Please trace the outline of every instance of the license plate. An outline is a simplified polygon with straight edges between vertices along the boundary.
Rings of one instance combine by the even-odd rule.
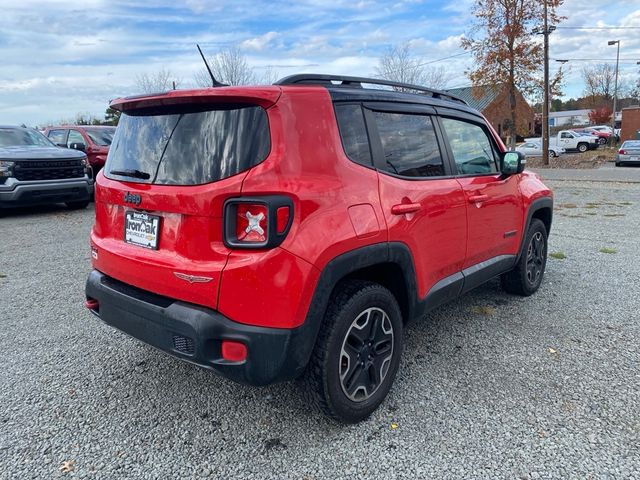
[[[158,242],[160,222],[160,217],[144,213],[129,211],[125,212],[125,242],[154,250],[158,248]]]
[[[638,161],[639,157],[637,156],[630,156],[629,160],[632,161]]]

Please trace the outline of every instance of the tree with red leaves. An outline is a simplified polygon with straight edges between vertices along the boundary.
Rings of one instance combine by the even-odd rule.
[[[612,109],[607,106],[602,106],[604,107],[597,108],[590,111],[588,115],[591,123],[598,125],[599,124],[609,124],[611,120],[612,113]]]

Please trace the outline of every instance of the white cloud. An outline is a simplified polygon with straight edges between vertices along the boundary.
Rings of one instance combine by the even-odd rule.
[[[258,51],[260,51],[269,46],[275,39],[279,37],[278,33],[274,31],[270,31],[260,36],[245,40],[240,44],[241,48]]]

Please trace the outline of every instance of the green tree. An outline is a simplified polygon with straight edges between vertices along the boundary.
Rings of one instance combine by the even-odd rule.
[[[118,123],[120,118],[121,112],[118,111],[110,107],[108,107],[105,112],[105,118],[103,124],[105,125],[109,125],[116,126]]]

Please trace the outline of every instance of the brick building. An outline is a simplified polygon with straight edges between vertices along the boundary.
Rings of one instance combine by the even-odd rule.
[[[620,139],[622,141],[634,139],[640,139],[637,132],[640,132],[640,106],[636,106],[622,109],[622,117]]]
[[[496,130],[503,140],[506,140],[506,131],[505,124],[509,126],[511,115],[509,100],[509,93],[506,85],[485,85],[485,86],[454,88],[446,91],[458,96],[465,100],[470,106],[482,112],[483,114]],[[529,137],[533,135],[535,126],[534,122],[535,112],[525,99],[521,93],[517,90],[516,94],[517,128],[517,137]]]

